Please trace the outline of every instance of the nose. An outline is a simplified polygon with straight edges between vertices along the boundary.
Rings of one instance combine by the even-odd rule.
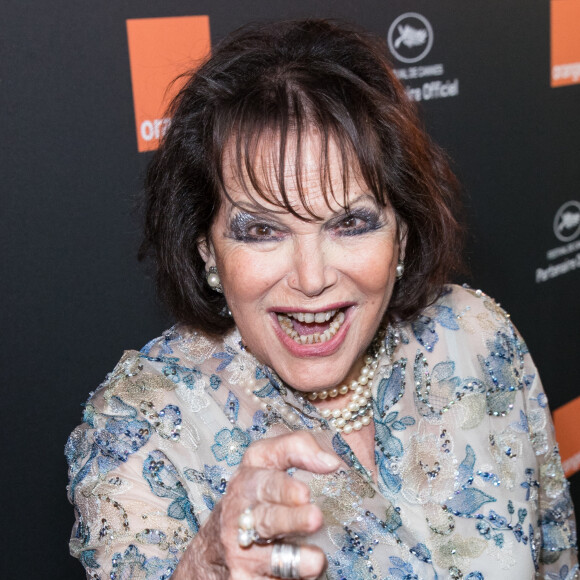
[[[336,283],[338,274],[327,249],[316,235],[310,237],[296,238],[292,247],[292,269],[288,277],[288,283],[290,287],[309,297],[314,297],[321,294]]]

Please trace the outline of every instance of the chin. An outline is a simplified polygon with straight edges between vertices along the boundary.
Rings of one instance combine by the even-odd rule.
[[[272,367],[284,382],[295,390],[303,392],[311,392],[334,388],[348,381],[353,368],[357,370],[357,362],[360,357],[359,352],[344,352],[340,350],[331,355],[323,357],[315,357],[311,356],[303,357],[288,356],[288,352],[281,352],[272,362]]]

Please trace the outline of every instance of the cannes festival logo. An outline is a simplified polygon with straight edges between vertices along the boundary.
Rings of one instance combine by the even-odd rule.
[[[401,15],[393,21],[389,29],[387,39],[390,50],[395,57],[400,61],[406,63],[414,63],[420,61],[428,54],[432,47],[433,43],[433,30],[428,20],[420,14],[412,12],[408,12]]]
[[[563,204],[558,210],[555,216],[553,226],[555,235],[561,242],[569,242],[575,239],[580,233],[580,202],[572,200]]]

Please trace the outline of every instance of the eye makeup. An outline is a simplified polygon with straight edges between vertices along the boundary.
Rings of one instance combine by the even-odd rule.
[[[287,228],[268,215],[263,216],[237,209],[230,218],[226,236],[236,241],[249,243],[275,241],[280,239],[288,232]],[[378,230],[385,225],[385,213],[378,208],[359,205],[329,219],[324,223],[323,229],[338,237],[345,236],[349,237],[361,235]]]
[[[360,235],[380,229],[385,225],[383,212],[377,209],[373,209],[366,207],[352,208],[343,215],[335,217],[329,221],[327,228],[335,230],[338,235],[345,236],[353,236]],[[354,221],[355,223],[348,224],[349,221]]]
[[[242,211],[238,211],[231,217],[228,227],[228,237],[240,242],[254,242],[271,241],[279,238],[282,232],[279,225],[255,215]]]

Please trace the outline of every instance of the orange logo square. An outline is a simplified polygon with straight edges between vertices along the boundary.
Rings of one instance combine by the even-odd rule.
[[[172,83],[179,75],[201,64],[210,53],[211,47],[209,15],[193,16],[133,19],[127,19],[127,30],[138,149],[140,152],[153,150],[158,147],[159,139],[170,123],[170,119],[163,117],[167,106],[184,84],[182,79]]]
[[[556,409],[553,413],[556,434],[565,473],[567,478],[580,470],[580,398],[579,396],[566,404]]]
[[[551,0],[551,86],[556,87],[580,83],[580,0]]]

